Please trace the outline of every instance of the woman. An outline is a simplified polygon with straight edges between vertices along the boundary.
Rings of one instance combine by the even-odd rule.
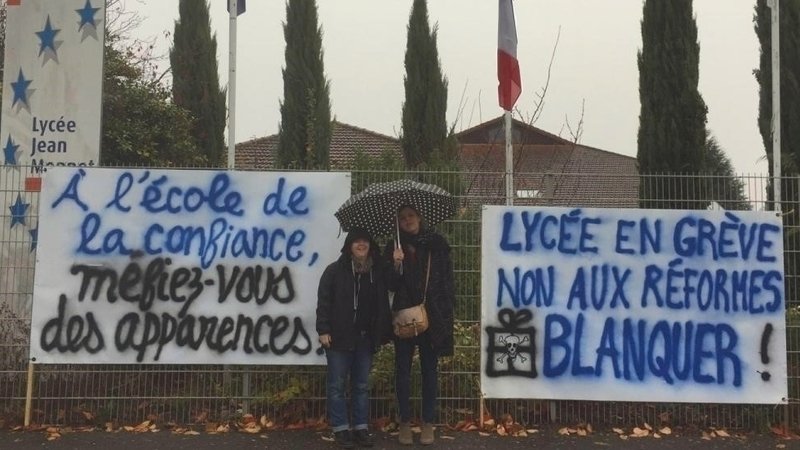
[[[369,375],[374,354],[382,343],[388,342],[391,331],[391,317],[387,291],[386,274],[390,269],[379,256],[377,246],[366,230],[354,229],[348,233],[340,258],[326,268],[319,282],[316,326],[320,344],[326,349],[327,365],[327,414],[338,445],[343,448],[353,448],[355,443],[368,447],[374,443],[368,431]],[[349,375],[351,387],[353,431],[351,435],[347,409],[346,382]]]
[[[393,254],[394,269],[389,288],[395,292],[392,309],[396,311],[419,304],[426,298],[425,306],[428,314],[429,329],[412,339],[395,339],[395,363],[396,389],[400,418],[399,442],[411,446],[413,439],[410,424],[411,417],[410,392],[411,365],[415,347],[419,347],[422,376],[422,415],[423,423],[420,443],[426,445],[434,443],[434,431],[433,424],[436,418],[437,389],[438,385],[437,372],[438,358],[453,355],[454,278],[449,244],[443,236],[423,226],[423,219],[415,208],[403,205],[398,212],[398,223],[400,231],[400,246],[389,243],[385,254]]]

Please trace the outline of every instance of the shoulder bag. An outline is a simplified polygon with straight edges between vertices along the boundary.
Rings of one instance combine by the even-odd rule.
[[[425,305],[427,297],[428,282],[430,277],[431,256],[429,252],[427,271],[423,294],[423,298],[421,304],[399,310],[393,313],[393,324],[394,334],[401,339],[409,339],[417,336],[427,330],[429,326],[428,316]]]

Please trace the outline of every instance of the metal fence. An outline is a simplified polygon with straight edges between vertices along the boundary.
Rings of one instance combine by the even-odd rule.
[[[296,366],[144,365],[38,365],[33,379],[33,422],[50,424],[127,423],[148,419],[179,423],[230,420],[246,412],[268,416],[281,426],[325,416],[324,367]],[[519,422],[532,426],[548,423],[610,425],[655,424],[664,423],[744,429],[755,429],[782,422],[797,427],[800,414],[800,357],[800,334],[797,287],[800,244],[798,237],[799,179],[784,179],[785,240],[789,405],[752,405],[541,400],[485,400],[486,412],[496,417],[509,412]],[[424,180],[438,184],[459,196],[461,208],[457,217],[439,227],[452,244],[456,278],[456,355],[440,361],[439,422],[452,424],[468,415],[477,416],[480,405],[480,204],[503,204],[504,173],[435,173],[414,174]],[[606,174],[516,173],[517,204],[557,206],[628,207],[662,207],[748,209],[770,209],[766,176],[718,177],[678,176],[637,176]],[[8,227],[9,209],[0,212],[0,323],[0,416],[7,424],[21,422],[26,393],[31,300],[35,254],[33,227],[38,222],[35,189],[25,191],[25,168],[5,171],[0,185],[0,196],[8,206],[20,196],[33,206],[25,212],[28,227]],[[389,345],[378,354],[372,376],[372,415],[376,417],[394,417],[393,350]],[[353,171],[354,192],[371,183],[408,176],[401,172]],[[651,192],[672,192],[675,197],[659,201]],[[413,392],[419,394],[419,370],[413,370]]]

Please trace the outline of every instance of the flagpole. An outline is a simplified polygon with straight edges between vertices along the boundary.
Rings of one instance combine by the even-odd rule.
[[[774,208],[775,211],[781,212],[782,191],[781,180],[782,175],[781,160],[781,113],[780,90],[780,25],[779,0],[769,0],[768,5],[771,10],[771,33],[772,109],[772,140],[773,174]]]
[[[237,22],[238,4],[238,0],[228,0],[229,12],[229,66],[228,89],[228,146],[227,169],[234,169],[235,163],[235,130],[236,96],[236,40],[237,30],[236,26]]]
[[[498,96],[499,104],[504,111],[505,135],[505,157],[506,165],[505,169],[506,181],[505,191],[506,205],[510,206],[514,204],[513,161],[512,113],[514,105],[521,94],[522,86],[517,55],[517,39],[513,0],[498,0],[499,9],[498,20],[498,50],[497,54],[498,86]]]
[[[514,202],[513,166],[513,149],[512,126],[512,118],[511,111],[504,111],[505,127],[505,150],[506,172],[506,205],[512,206]]]

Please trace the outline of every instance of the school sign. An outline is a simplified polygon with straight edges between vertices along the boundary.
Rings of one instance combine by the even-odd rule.
[[[6,169],[16,166],[33,166],[30,170],[34,174],[41,172],[49,166],[97,166],[99,156],[105,5],[104,0],[8,0],[7,5],[7,17],[0,144],[3,148],[3,164]]]

